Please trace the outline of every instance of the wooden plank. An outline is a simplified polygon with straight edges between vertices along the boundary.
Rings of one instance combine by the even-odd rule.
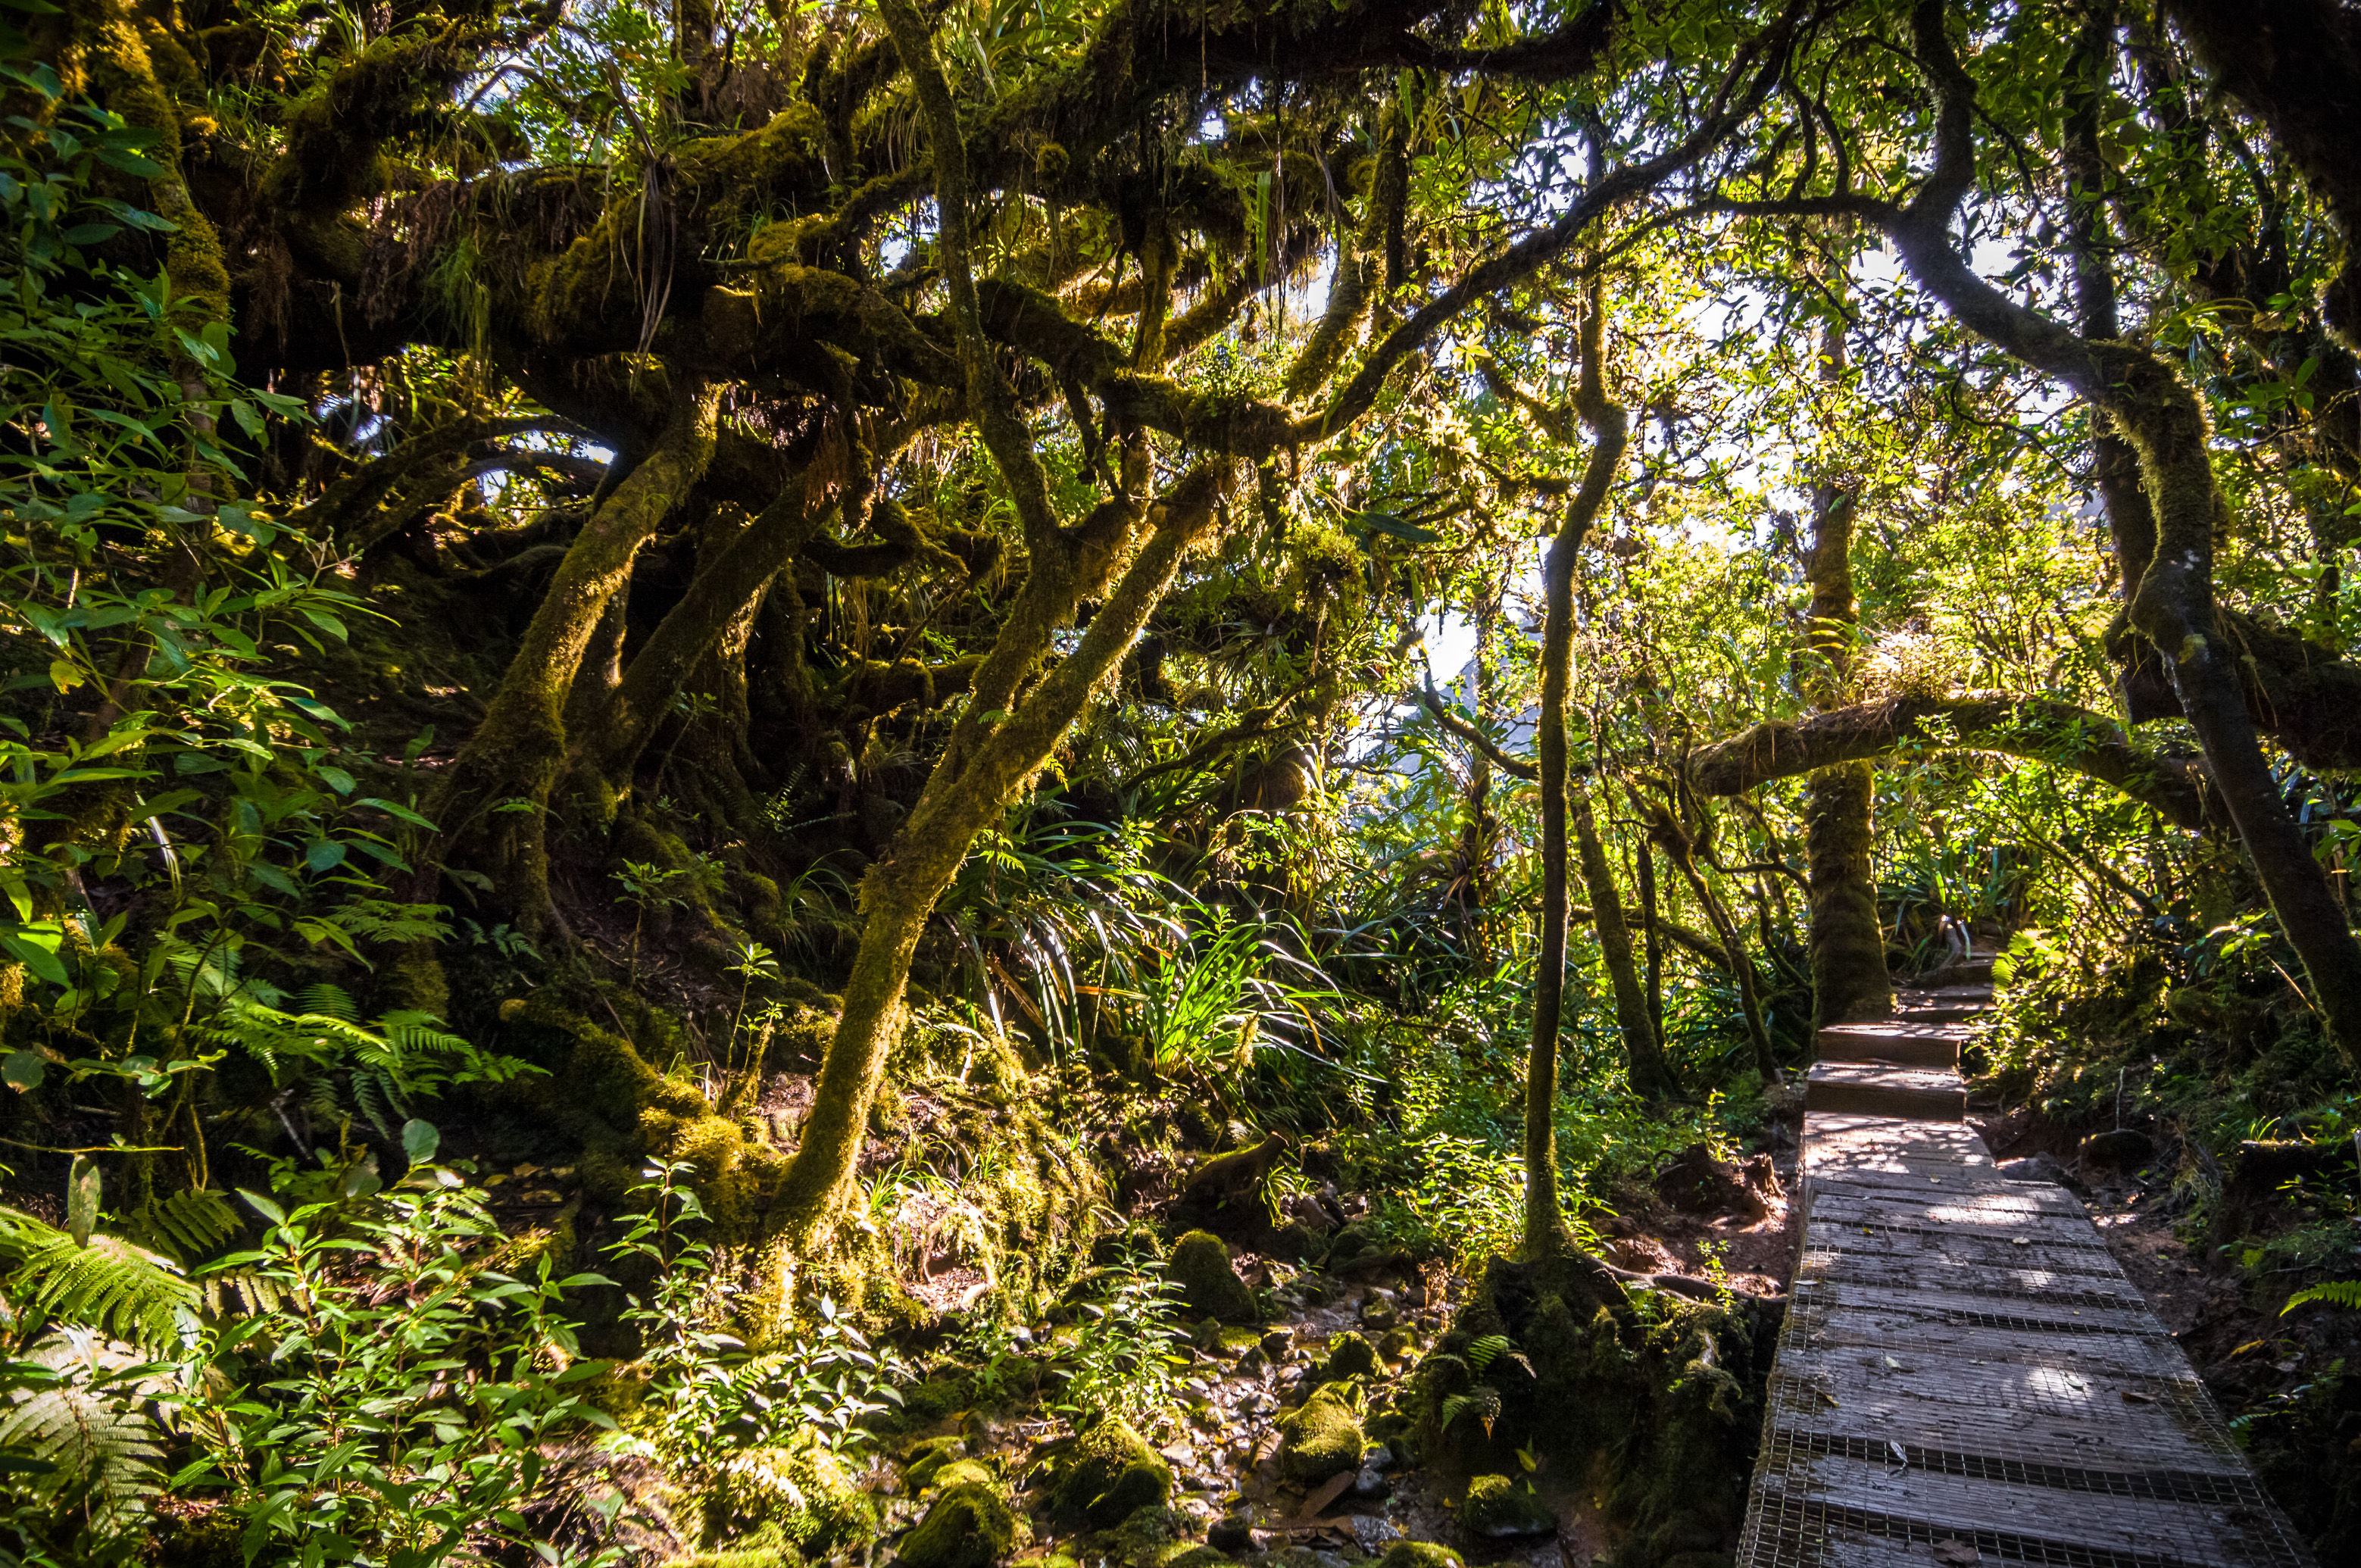
[[[1808,1112],[1852,1113],[1957,1122],[1965,1113],[1965,1090],[1955,1073],[1897,1066],[1823,1059],[1812,1065],[1806,1081],[1806,1105]]]
[[[2064,1274],[2050,1268],[2031,1266],[1976,1267],[1936,1253],[1898,1251],[1885,1254],[1818,1252],[1806,1255],[1795,1277],[1806,1282],[1916,1288],[1933,1294],[1977,1299],[2051,1299],[2072,1305],[2119,1303],[2145,1308],[2146,1302],[2119,1271],[2106,1277],[2084,1273]]]
[[[1815,1034],[1816,1055],[1823,1062],[1892,1062],[1946,1071],[1957,1069],[1960,1048],[1971,1041],[1971,1031],[1962,1025],[1912,1018],[1898,1018],[1866,1023],[1827,1025]]]
[[[2183,1562],[2234,1568],[2276,1556],[2281,1542],[2257,1530],[2253,1510],[2239,1508],[2095,1497],[1868,1464],[1846,1457],[1820,1456],[1787,1467],[1786,1489],[1800,1486],[1821,1504],[1913,1519],[1949,1532],[1990,1530],[2128,1553],[2166,1550]]]
[[[1830,1310],[1945,1322],[1968,1318],[2008,1319],[2048,1325],[2058,1332],[2086,1334],[2098,1332],[2169,1336],[2138,1295],[2074,1291],[2008,1293],[1989,1286],[1980,1289],[1964,1282],[1955,1289],[1934,1289],[1914,1280],[1890,1281],[1839,1278],[1816,1280],[1816,1288],[1830,1292],[1837,1299]],[[2011,1322],[2012,1332],[2041,1335],[2046,1330]]]
[[[1804,1164],[1808,1174],[1816,1178],[1849,1168],[1892,1168],[1910,1161],[1931,1160],[1991,1168],[1994,1164],[1979,1136],[1963,1125],[1875,1116],[1807,1111],[1805,1120]]]
[[[2111,1403],[2069,1406],[2028,1393],[2033,1368],[2017,1387],[2006,1389],[1995,1380],[1982,1392],[2009,1391],[2016,1403],[1976,1397],[1976,1387],[1938,1376],[1894,1378],[1894,1386],[1869,1391],[1825,1388],[1809,1368],[1774,1373],[1770,1388],[1770,1420],[1773,1431],[1809,1431],[1817,1423],[1834,1424],[1905,1444],[2090,1467],[2190,1469],[2238,1463],[2235,1444],[2211,1434],[2202,1389],[2150,1379],[2142,1387],[2164,1416],[2129,1420]]]
[[[1906,1454],[1964,1455],[1993,1467],[2015,1464],[2129,1476],[2154,1475],[2250,1486],[2253,1480],[2235,1447],[2197,1438],[2171,1424],[2130,1429],[2102,1422],[2066,1431],[2047,1419],[2006,1411],[1955,1420],[1945,1411],[1904,1410],[1871,1420],[1864,1411],[1785,1409],[1768,1440],[1765,1467],[1779,1468],[1788,1453],[1813,1444],[1884,1447],[1897,1443]],[[2085,1434],[2095,1434],[2105,1442],[2073,1442]]]
[[[1898,1227],[2001,1238],[2012,1245],[2024,1236],[2026,1245],[2053,1245],[2072,1250],[2104,1251],[2094,1229],[2082,1214],[2035,1209],[1971,1193],[1924,1202],[1878,1192],[1826,1191],[1815,1186],[1808,1223],[1856,1230]]]
[[[2076,1244],[2070,1235],[2058,1238],[2054,1245],[2016,1245],[2015,1236],[2029,1234],[2019,1227],[1970,1232],[1930,1225],[1839,1224],[1825,1220],[1813,1230],[1805,1255],[1829,1258],[1847,1255],[1923,1257],[1930,1266],[1988,1269],[2037,1268],[2063,1275],[2123,1277],[2120,1266],[2102,1246]]]
[[[1865,1201],[1894,1201],[1971,1202],[1982,1211],[1997,1212],[2017,1212],[2067,1216],[2086,1223],[2088,1212],[2064,1189],[2043,1183],[2019,1183],[1990,1179],[1975,1179],[1964,1170],[1954,1177],[1935,1174],[1881,1172],[1821,1176],[1813,1182],[1815,1196],[1850,1197]]]
[[[2043,1409],[2103,1409],[2136,1420],[2142,1409],[2159,1398],[2154,1384],[2191,1384],[2194,1373],[2170,1339],[2141,1334],[2026,1335],[1988,1323],[1918,1320],[1891,1310],[1837,1312],[1781,1350],[1783,1361],[1792,1351],[1795,1373],[1824,1380],[1830,1392],[1896,1390],[1895,1398],[1914,1394],[1928,1380],[1946,1381],[1969,1398],[1999,1401],[2023,1398]]]

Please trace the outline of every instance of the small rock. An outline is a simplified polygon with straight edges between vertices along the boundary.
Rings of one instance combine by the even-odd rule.
[[[1398,1327],[1386,1332],[1377,1344],[1379,1355],[1389,1361],[1399,1360],[1407,1355],[1414,1347],[1414,1340],[1407,1330]]]
[[[1276,1362],[1285,1356],[1293,1346],[1293,1334],[1291,1329],[1279,1328],[1265,1333],[1259,1343],[1259,1347],[1267,1360]]]
[[[2086,1169],[2095,1166],[2120,1169],[2133,1168],[2148,1159],[2153,1153],[2153,1142],[2148,1135],[2136,1129],[2116,1129],[2093,1135],[2084,1139],[2080,1146],[2079,1158]]]
[[[1399,1320],[1399,1313],[1390,1300],[1373,1299],[1362,1306],[1359,1319],[1364,1326],[1373,1330],[1383,1331],[1394,1327]]]
[[[1376,1516],[1357,1515],[1351,1518],[1351,1526],[1356,1543],[1364,1553],[1375,1554],[1386,1544],[1400,1538],[1401,1531],[1389,1521]]]
[[[1389,1447],[1383,1443],[1378,1443],[1370,1447],[1362,1457],[1365,1468],[1380,1472],[1391,1469],[1395,1463],[1395,1457]]]
[[[1351,1490],[1354,1497],[1365,1498],[1383,1498],[1389,1496],[1392,1488],[1389,1480],[1378,1470],[1365,1464],[1357,1475]]]
[[[1555,1533],[1557,1523],[1554,1516],[1527,1485],[1502,1475],[1478,1476],[1470,1483],[1459,1514],[1463,1523],[1473,1535],[1491,1539],[1510,1539]]]
[[[1260,1346],[1248,1347],[1237,1363],[1236,1369],[1241,1376],[1253,1376],[1261,1373],[1268,1364],[1268,1359]]]
[[[1224,1552],[1250,1552],[1257,1549],[1256,1535],[1251,1516],[1244,1514],[1235,1514],[1221,1519],[1213,1525],[1207,1533],[1207,1544]]]
[[[1199,1322],[1191,1332],[1190,1342],[1196,1350],[1211,1352],[1221,1345],[1223,1326],[1217,1318],[1208,1317]]]

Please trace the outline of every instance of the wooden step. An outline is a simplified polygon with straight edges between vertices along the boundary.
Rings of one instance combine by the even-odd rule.
[[[1993,998],[1991,987],[1963,985],[1933,989],[1898,990],[1894,995],[1896,1016],[1916,1022],[1934,1023],[1959,1023],[1973,1021],[1989,1011]]]
[[[1969,1041],[1970,1032],[1960,1024],[1929,1022],[1914,1017],[1829,1025],[1818,1030],[1816,1038],[1817,1058],[1822,1061],[1880,1062],[1932,1069],[1957,1069],[1960,1048]]]
[[[1966,1095],[1963,1084],[1954,1072],[1884,1063],[1822,1060],[1812,1066],[1805,1086],[1806,1113],[1834,1113],[1957,1123],[1964,1117]]]

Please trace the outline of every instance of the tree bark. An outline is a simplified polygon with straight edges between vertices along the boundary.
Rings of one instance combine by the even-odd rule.
[[[465,864],[490,875],[497,898],[515,914],[520,927],[537,937],[552,921],[544,819],[566,752],[564,711],[582,659],[611,599],[628,580],[634,556],[699,477],[713,449],[716,398],[710,387],[694,383],[676,389],[671,420],[653,450],[612,489],[566,553],[475,734],[454,764],[432,810],[440,832],[435,865]]]
[[[1210,525],[1228,481],[1228,465],[1213,463],[1192,470],[1151,514],[1149,532],[1116,585],[1105,596],[1078,645],[1019,703],[1014,715],[983,723],[971,752],[939,759],[913,813],[860,890],[864,926],[838,1027],[823,1059],[814,1104],[771,1218],[772,1233],[808,1239],[830,1219],[852,1185],[869,1111],[902,1020],[903,992],[916,945],[939,896],[950,885],[977,833],[999,819],[1017,793],[1036,775],[1096,686],[1127,652],[1196,538]],[[1064,612],[1104,583],[1115,552],[1095,552],[1096,574],[1072,576]],[[1000,635],[1003,645],[1045,641],[1056,623],[1022,625],[1011,620]]]
[[[1866,762],[1851,762],[1812,776],[1805,789],[1809,906],[1807,953],[1813,981],[1815,1026],[1891,1015],[1893,997],[1875,887],[1872,854],[1873,775]],[[1854,643],[1861,617],[1850,562],[1857,499],[1825,473],[1813,484],[1813,525],[1806,568],[1811,597],[1807,612],[1808,676],[1813,700],[1823,709],[1839,707],[1855,697]],[[1825,330],[1817,374],[1823,388],[1838,387],[1845,375],[1846,350],[1841,316]]]
[[[2184,828],[2200,828],[2213,819],[2205,773],[2191,762],[2143,750],[2113,716],[2048,698],[1999,694],[1971,694],[1955,697],[1898,696],[1788,720],[1768,721],[1696,749],[1685,761],[1687,786],[1705,796],[1734,796],[1769,781],[1896,754],[1907,756],[1948,750],[1985,751],[2071,769],[2111,785]]]
[[[1537,915],[1537,958],[1525,1102],[1525,1253],[1540,1260],[1571,1251],[1573,1239],[1560,1210],[1554,1122],[1567,930],[1567,706],[1571,663],[1574,573],[1584,539],[1603,507],[1627,444],[1628,414],[1605,391],[1603,310],[1600,288],[1595,279],[1587,292],[1580,331],[1582,360],[1576,404],[1595,442],[1582,480],[1546,552],[1543,572],[1544,608],[1536,738],[1543,830],[1543,897]]]
[[[1609,861],[1597,829],[1587,796],[1577,792],[1569,796],[1569,820],[1586,888],[1591,901],[1590,916],[1609,973],[1619,1033],[1623,1042],[1628,1085],[1644,1099],[1660,1102],[1679,1099],[1683,1091],[1653,1030],[1645,992],[1634,959],[1630,929]]]

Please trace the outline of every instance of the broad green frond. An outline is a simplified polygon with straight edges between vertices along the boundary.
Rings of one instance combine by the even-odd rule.
[[[2320,1302],[2361,1311],[2361,1279],[2330,1281],[2301,1290],[2290,1297],[2282,1310],[2282,1316],[2304,1305]]]
[[[71,1235],[17,1210],[0,1208],[0,1253],[19,1260],[8,1281],[12,1292],[30,1309],[69,1323],[100,1328],[150,1350],[178,1348],[194,1329],[199,1293],[172,1260],[117,1235],[93,1234],[86,1245],[77,1245]]]
[[[161,1436],[149,1402],[162,1389],[160,1381],[136,1351],[84,1328],[67,1326],[34,1344],[18,1365],[34,1376],[16,1377],[5,1406],[0,1406],[0,1445],[56,1468],[27,1479],[38,1493],[49,1496],[81,1484],[109,1511],[125,1509],[160,1490]]]
[[[124,1219],[123,1231],[127,1237],[153,1252],[166,1255],[185,1266],[201,1259],[239,1233],[242,1223],[226,1196],[213,1190],[185,1190],[151,1202]]]

